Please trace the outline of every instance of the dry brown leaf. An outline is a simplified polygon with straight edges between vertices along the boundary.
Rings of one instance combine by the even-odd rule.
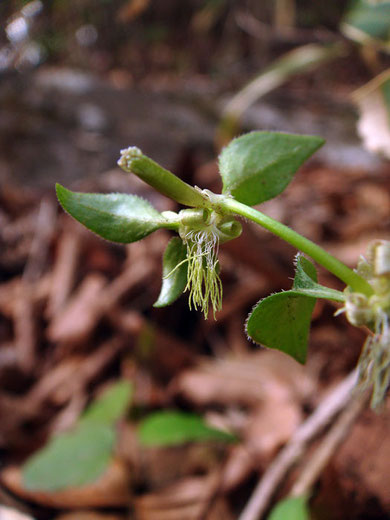
[[[229,455],[229,457],[223,470],[223,475],[221,484],[221,488],[225,491],[230,491],[244,482],[251,472],[256,469],[256,462],[253,457],[253,454],[249,452],[245,446],[241,444],[233,447]]]
[[[165,447],[150,447],[142,449],[138,446],[137,460],[136,464],[141,477],[141,480],[147,484],[148,488],[155,489],[164,486],[173,485],[173,483],[190,477],[195,474],[207,474],[211,472],[220,465],[225,447],[206,443],[191,443],[182,445]]]
[[[0,474],[0,479],[5,487],[18,497],[48,507],[61,508],[65,509],[91,507],[125,507],[129,505],[131,497],[130,492],[130,477],[129,470],[120,460],[115,460],[98,481],[92,484],[77,488],[70,488],[65,490],[53,492],[46,492],[30,491],[25,489],[22,484],[22,477],[20,469],[16,467],[9,467],[4,469]]]
[[[76,511],[56,517],[55,520],[125,520],[125,516],[121,515],[101,514],[93,511],[87,512],[89,511]]]
[[[267,461],[273,456],[279,447],[288,441],[302,420],[302,413],[299,404],[293,399],[274,399],[270,396],[267,400],[263,402],[251,416],[245,435],[247,449],[252,453],[256,454],[258,460]]]
[[[287,356],[277,352],[264,350],[239,357],[214,360],[205,362],[198,367],[182,373],[173,384],[172,388],[174,392],[179,394],[199,406],[204,406],[217,403],[228,406],[236,405],[255,406],[269,398],[287,399],[296,397],[298,399],[310,392],[313,387],[304,368]]]
[[[214,474],[207,477],[194,477],[182,480],[178,483],[154,493],[141,496],[135,500],[135,507],[137,520],[198,520],[208,511],[207,519],[220,519],[229,520],[233,518],[230,513],[226,503],[223,499],[216,499],[215,503],[210,502],[218,484],[218,476]]]
[[[97,305],[100,301],[102,290],[106,282],[105,278],[98,274],[91,274],[84,279],[81,285],[62,312],[57,315],[50,324],[47,331],[47,336],[51,341],[74,342],[80,342],[89,334],[100,316]]]
[[[27,373],[31,372],[35,368],[36,362],[36,354],[37,334],[36,319],[32,292],[32,288],[29,283],[23,283],[20,287],[20,292],[14,306],[15,347],[17,351],[17,357],[18,363],[22,370]]]
[[[76,226],[68,224],[63,234],[58,241],[58,249],[55,263],[53,267],[51,288],[46,309],[46,313],[48,317],[52,317],[56,315],[68,299],[72,289],[75,277],[81,244],[81,234]]]
[[[62,405],[66,403],[100,373],[113,360],[123,345],[123,341],[117,336],[112,339],[102,344],[91,354],[87,356],[70,358],[73,362],[75,368],[67,378],[66,376],[71,367],[71,363],[61,372],[60,367],[58,370],[57,381],[55,376],[50,377],[51,373],[47,373],[44,380],[42,380],[41,392],[46,389],[52,388],[51,392],[46,395],[48,399],[58,405]],[[67,365],[67,359],[63,362]],[[36,387],[39,388],[40,384],[39,382]],[[68,381],[72,381],[71,386]],[[45,387],[42,382],[45,382]]]

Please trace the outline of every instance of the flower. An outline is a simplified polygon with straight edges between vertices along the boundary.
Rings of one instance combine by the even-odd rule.
[[[225,217],[213,210],[184,210],[180,212],[182,224],[179,229],[180,236],[187,247],[187,284],[184,291],[189,291],[189,307],[196,309],[200,308],[207,320],[210,304],[212,308],[214,319],[216,312],[222,308],[222,284],[219,274],[219,263],[218,258],[219,244],[237,237],[241,234],[242,226],[238,221]]]
[[[347,287],[346,292],[346,302],[344,308],[340,311],[345,311],[348,321],[356,326],[366,326],[373,332],[368,337],[365,343],[358,363],[359,373],[359,386],[364,389],[372,385],[373,389],[371,404],[372,408],[379,408],[383,402],[390,382],[390,241],[376,241],[369,245],[367,253],[367,259],[362,257],[358,264],[357,273],[367,280],[374,290],[373,295],[369,296],[350,291]]]

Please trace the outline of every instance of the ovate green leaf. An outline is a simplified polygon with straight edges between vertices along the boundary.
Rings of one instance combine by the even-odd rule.
[[[259,132],[250,133],[233,140],[222,152],[219,158],[219,165],[223,183],[223,193],[229,193],[238,201],[251,206],[258,204],[274,197],[281,193],[289,184],[298,168],[325,142],[322,138],[311,136],[297,135],[274,132]]]
[[[127,243],[139,240],[161,227],[165,227],[167,223],[163,216],[145,200],[137,196],[117,193],[113,194],[93,194],[72,192],[57,183],[56,190],[58,199],[64,210],[86,227],[103,238],[114,242]]]
[[[208,426],[201,417],[194,414],[172,411],[161,411],[150,415],[139,425],[138,435],[140,442],[145,445],[152,446],[162,446],[175,445],[197,441],[218,441],[231,442],[235,441],[235,437],[228,433]]]
[[[23,468],[23,483],[29,489],[45,491],[53,491],[65,488],[82,486],[95,481],[100,477],[107,467],[111,458],[116,436],[114,423],[125,413],[132,395],[132,384],[126,381],[120,381],[112,386],[90,405],[73,430],[54,437],[40,450],[27,460]]]
[[[277,503],[275,507],[272,510],[267,520],[310,520],[310,513],[307,504],[307,496],[300,496],[298,497],[293,497],[287,498]]]
[[[115,433],[112,427],[106,424],[86,423],[75,431],[54,437],[45,447],[27,461],[23,469],[23,481],[26,488],[34,490],[53,491],[65,488],[82,486],[97,480],[105,470],[110,460],[115,438]]]
[[[187,261],[186,263],[187,250],[186,246],[179,237],[174,237],[169,242],[165,251],[163,259],[163,277],[161,290],[158,298],[153,307],[163,307],[171,304],[182,294],[186,286],[187,280]]]
[[[256,342],[268,347],[283,351],[302,363],[306,361],[308,337],[312,312],[316,301],[316,297],[304,295],[300,291],[306,282],[303,277],[307,276],[315,283],[317,278],[314,266],[301,255],[297,260],[297,271],[292,290],[274,294],[260,301],[254,308],[247,321],[246,330],[249,337]]]
[[[98,422],[108,424],[113,424],[123,416],[128,407],[133,394],[133,385],[130,381],[122,380],[113,385],[109,388],[97,399],[90,405],[81,418],[82,423],[89,422]]]

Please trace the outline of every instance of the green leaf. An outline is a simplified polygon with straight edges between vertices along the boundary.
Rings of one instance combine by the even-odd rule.
[[[64,210],[86,227],[103,238],[114,242],[127,243],[139,240],[161,227],[169,227],[166,219],[145,200],[134,195],[120,194],[93,194],[72,192],[57,183],[56,188],[57,197]]]
[[[269,515],[268,520],[310,520],[310,514],[309,510],[307,506],[307,496],[299,496],[297,497],[293,497],[287,498],[278,502]]]
[[[232,434],[210,427],[204,422],[202,418],[194,414],[172,411],[162,411],[151,414],[139,425],[138,436],[141,443],[148,446],[164,446],[175,445],[197,441],[215,441],[234,442],[236,439]]]
[[[130,381],[122,380],[113,385],[109,388],[97,399],[90,405],[81,418],[81,422],[100,422],[108,425],[113,424],[123,416],[128,407],[133,394],[133,385]]]
[[[116,437],[115,422],[125,413],[132,395],[133,386],[128,381],[120,381],[105,391],[102,396],[92,403],[72,431],[64,433],[54,437],[39,451],[29,458],[23,467],[23,483],[29,489],[47,491],[53,491],[65,488],[82,486],[95,481],[101,476],[110,462]]]
[[[343,302],[345,301],[345,296],[343,292],[320,285],[316,281],[316,272],[313,264],[309,261],[300,253],[298,253],[296,261],[296,269],[293,287],[295,291],[307,296]]]
[[[316,273],[313,264],[300,255],[297,259],[297,270],[292,290],[274,294],[262,300],[255,306],[246,323],[246,330],[249,337],[256,342],[270,348],[280,350],[288,354],[301,363],[305,363],[307,352],[307,345],[312,312],[317,298],[301,293],[307,283],[306,276],[316,283]]]
[[[325,142],[322,138],[311,136],[297,135],[274,132],[251,132],[232,141],[222,152],[219,158],[219,165],[223,183],[223,193],[229,193],[238,201],[252,206],[273,198],[282,192],[290,182],[298,168]]]
[[[364,44],[371,39],[378,40],[387,43],[389,42],[390,24],[390,2],[381,2],[376,4],[361,0],[357,0],[352,4],[352,8],[348,11],[342,22],[341,29],[347,36],[354,40]]]
[[[187,250],[186,246],[179,237],[175,237],[170,240],[164,253],[163,262],[163,277],[161,290],[158,298],[153,307],[162,307],[172,304],[183,292],[187,283],[187,261],[186,263]]]
[[[26,488],[33,490],[53,491],[65,488],[82,486],[97,480],[105,470],[110,460],[115,438],[115,433],[112,427],[106,424],[92,423],[87,423],[73,432],[63,434],[54,438],[40,451],[31,457],[23,467],[23,482]]]

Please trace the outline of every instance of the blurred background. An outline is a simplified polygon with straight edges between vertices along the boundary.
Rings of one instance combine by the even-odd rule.
[[[263,211],[317,242],[353,268],[371,240],[390,238],[390,129],[390,62],[389,58],[390,2],[369,0],[310,2],[306,0],[80,0],[76,2],[1,0],[0,5],[0,498],[0,519],[11,520],[17,508],[29,519],[225,519],[237,519],[256,483],[279,450],[335,384],[355,367],[366,332],[351,327],[329,302],[316,304],[307,366],[302,367],[282,354],[263,350],[246,340],[242,324],[254,304],[269,293],[290,288],[295,250],[263,231],[246,224],[242,237],[220,248],[224,301],[216,322],[188,309],[186,294],[168,309],[153,309],[161,284],[161,258],[171,234],[162,230],[137,243],[121,247],[98,239],[64,214],[55,200],[54,182],[79,191],[135,193],[147,199],[161,211],[179,207],[115,166],[121,149],[133,145],[188,182],[218,192],[221,184],[215,159],[222,147],[238,134],[255,129],[319,135],[328,142],[300,171],[284,195],[261,206]],[[318,481],[310,505],[313,519],[384,519],[390,516],[389,470],[390,442],[388,435],[389,401],[380,415],[365,410]],[[45,481],[38,490],[27,489],[22,467],[31,454],[51,446],[49,439],[68,431],[79,432],[82,413],[108,391],[126,382],[132,390],[115,418],[115,440],[105,452],[98,440],[96,451],[106,453],[99,482],[78,475],[86,448],[76,434],[71,457],[50,452],[44,463]],[[143,446],[138,429],[153,414],[173,410],[184,420],[194,414],[206,426],[234,433],[239,440],[233,445],[218,437],[172,439],[162,447],[160,441]],[[275,500],[289,493],[294,474],[276,491]],[[341,289],[339,282],[320,270],[320,282]],[[66,481],[50,487],[60,473]]]

